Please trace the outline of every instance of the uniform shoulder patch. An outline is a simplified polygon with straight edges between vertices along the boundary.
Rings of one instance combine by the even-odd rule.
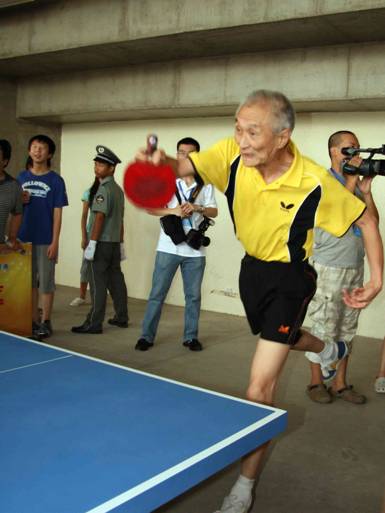
[[[100,194],[96,196],[95,201],[98,203],[103,203],[105,198],[104,197],[104,196]]]

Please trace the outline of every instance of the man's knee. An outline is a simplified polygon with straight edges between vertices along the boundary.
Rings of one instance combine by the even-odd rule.
[[[271,381],[259,380],[255,380],[250,383],[248,388],[246,392],[246,399],[254,402],[261,403],[267,405],[273,405],[275,388],[276,388],[276,383]]]

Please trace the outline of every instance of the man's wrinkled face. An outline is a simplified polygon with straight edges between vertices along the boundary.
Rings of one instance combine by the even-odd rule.
[[[31,143],[29,150],[29,155],[34,163],[38,164],[42,164],[48,161],[52,156],[49,151],[49,147],[48,144],[36,140]]]
[[[269,164],[274,158],[277,152],[280,148],[279,143],[281,139],[277,133],[273,132],[272,125],[273,118],[269,104],[260,102],[249,106],[243,106],[238,113],[235,122],[235,139],[239,146],[241,157],[245,166],[257,168]]]

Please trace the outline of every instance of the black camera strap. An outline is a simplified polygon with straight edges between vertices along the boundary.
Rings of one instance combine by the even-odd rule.
[[[172,242],[176,245],[186,241],[186,237],[183,226],[181,217],[177,216],[173,214],[169,214],[160,218],[160,223],[162,227],[164,232],[171,238]],[[203,186],[204,185],[198,185],[193,191],[190,197],[189,201],[193,203],[197,197]],[[176,186],[175,195],[179,204],[182,205],[182,199],[179,191]]]
[[[175,195],[177,199],[179,204],[181,205],[182,203],[182,201],[178,188],[176,188],[175,193]]]
[[[189,202],[193,204],[203,187],[202,183],[196,186],[196,187],[193,191],[189,199]],[[179,191],[177,186],[176,188],[175,195],[180,205],[182,204],[182,199]]]

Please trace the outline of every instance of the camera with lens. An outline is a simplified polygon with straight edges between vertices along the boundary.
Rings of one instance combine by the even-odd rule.
[[[342,167],[343,172],[350,175],[359,175],[365,177],[385,176],[385,160],[373,159],[373,156],[377,154],[381,155],[385,155],[385,144],[378,148],[360,148],[348,147],[342,148],[341,152],[348,157],[349,157]],[[348,162],[351,158],[361,153],[369,153],[369,157],[363,159],[359,166],[354,166]]]
[[[216,223],[210,218],[204,216],[203,220],[202,220],[197,229],[190,229],[186,236],[186,243],[191,247],[196,250],[200,249],[201,246],[207,247],[211,243],[210,238],[204,235],[209,226],[212,226]]]

